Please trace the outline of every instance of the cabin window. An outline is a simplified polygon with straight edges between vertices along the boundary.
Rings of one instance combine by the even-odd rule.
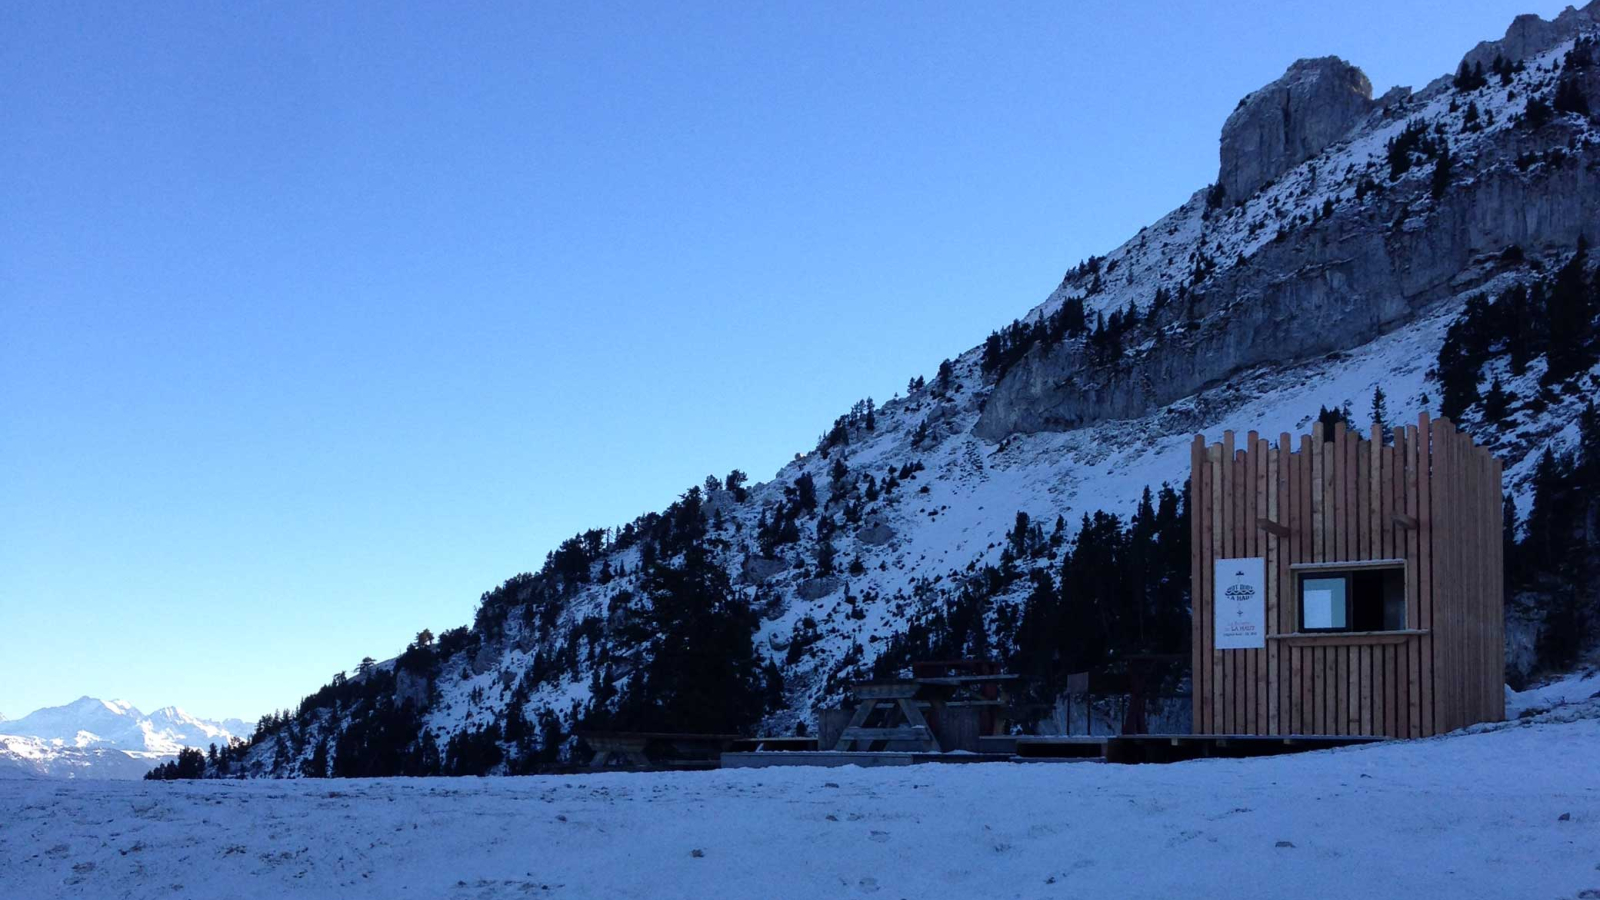
[[[1298,573],[1300,624],[1301,632],[1368,632],[1401,630],[1406,628],[1405,613],[1405,574],[1402,566],[1367,567],[1342,570],[1330,567]]]

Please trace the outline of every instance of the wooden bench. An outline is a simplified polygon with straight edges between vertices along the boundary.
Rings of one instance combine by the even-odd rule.
[[[636,769],[649,768],[712,768],[716,766],[721,754],[742,737],[734,734],[702,734],[655,732],[614,732],[584,731],[576,735],[595,752],[589,764],[590,769],[602,769],[612,767]]]

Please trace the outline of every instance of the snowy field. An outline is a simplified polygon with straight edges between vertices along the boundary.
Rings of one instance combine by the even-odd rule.
[[[0,896],[13,900],[59,897],[399,897],[790,898],[1323,897],[1600,898],[1600,701],[1584,700],[1517,723],[1432,740],[1257,760],[1126,767],[1090,763],[924,766],[893,769],[782,769],[532,778],[194,783],[0,781]]]

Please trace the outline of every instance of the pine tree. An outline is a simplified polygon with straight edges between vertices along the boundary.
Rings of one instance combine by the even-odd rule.
[[[739,469],[733,469],[724,480],[725,489],[733,494],[735,502],[742,503],[748,498],[748,492],[745,486],[749,477]]]
[[[1580,236],[1576,253],[1558,272],[1546,300],[1546,319],[1549,329],[1548,368],[1543,380],[1545,384],[1555,384],[1592,366],[1600,349],[1594,338],[1595,303],[1586,269],[1587,242]]]
[[[1500,327],[1504,336],[1509,357],[1509,367],[1513,376],[1521,376],[1525,372],[1533,354],[1528,306],[1528,292],[1525,286],[1518,284],[1502,295],[1496,306],[1501,309]]]
[[[1554,114],[1550,104],[1540,97],[1530,97],[1525,104],[1524,110],[1520,119],[1522,125],[1529,131],[1537,131],[1550,121]]]
[[[814,479],[809,472],[804,472],[795,481],[796,500],[799,508],[803,513],[808,514],[815,511],[817,507],[817,497]]]
[[[1481,62],[1469,66],[1464,59],[1458,69],[1452,81],[1453,86],[1457,91],[1468,92],[1475,91],[1487,84],[1487,77]]]
[[[769,699],[768,684],[751,640],[759,621],[749,603],[735,594],[725,569],[709,557],[701,545],[688,547],[679,564],[656,563],[643,577],[640,590],[648,599],[648,612],[640,620],[634,638],[647,640],[651,649],[641,670],[642,682],[631,688],[619,705],[618,716],[629,730],[650,730],[698,733],[733,733],[747,731],[765,713]]]
[[[1316,421],[1323,424],[1324,442],[1333,442],[1335,426],[1341,423],[1348,429],[1353,429],[1353,424],[1347,409],[1337,407],[1330,409],[1324,406],[1319,406],[1319,411]]]
[[[1505,491],[1502,498],[1502,543],[1503,575],[1506,597],[1509,601],[1515,585],[1521,583],[1521,573],[1519,551],[1517,539],[1518,527],[1518,516],[1515,501],[1511,493]]]
[[[1509,401],[1509,397],[1504,389],[1500,376],[1496,374],[1493,379],[1489,391],[1483,398],[1484,421],[1493,424],[1497,424],[1503,420],[1506,414]]]
[[[1441,411],[1443,415],[1454,420],[1479,401],[1478,384],[1481,368],[1487,357],[1489,336],[1485,324],[1489,317],[1487,300],[1480,294],[1475,294],[1468,298],[1464,312],[1449,328],[1439,352],[1436,373],[1442,389]]]
[[[1430,183],[1430,193],[1432,198],[1437,201],[1443,197],[1449,186],[1451,181],[1453,165],[1453,158],[1447,144],[1442,149],[1435,164]]]
[[[1546,446],[1536,467],[1533,478],[1533,502],[1526,521],[1526,537],[1523,543],[1523,557],[1529,577],[1556,576],[1567,570],[1573,521],[1571,505],[1572,494],[1571,490],[1573,461],[1568,455],[1557,456],[1550,447]]]
[[[1371,403],[1371,423],[1386,432],[1388,427],[1389,413],[1386,403],[1386,396],[1380,385],[1375,385]]]
[[[819,576],[828,576],[835,573],[836,549],[830,537],[819,536],[816,545],[815,555],[816,559],[816,571]]]
[[[1555,112],[1587,116],[1590,111],[1589,103],[1577,79],[1572,77],[1564,77],[1559,80],[1553,99],[1552,106]]]

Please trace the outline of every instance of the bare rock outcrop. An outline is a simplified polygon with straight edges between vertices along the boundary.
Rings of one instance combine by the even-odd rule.
[[[1426,199],[1426,183],[1416,178],[1369,197],[1365,206],[1344,208],[1295,232],[1293,240],[1267,243],[1245,263],[1226,267],[1192,289],[1192,327],[1146,354],[1096,366],[1082,341],[1037,347],[1008,370],[991,392],[974,433],[993,441],[1011,434],[1069,430],[1103,420],[1139,417],[1258,365],[1278,365],[1353,348],[1408,322],[1433,302],[1455,294],[1482,275],[1475,267],[1514,245],[1533,255],[1566,252],[1583,236],[1592,242],[1600,238],[1600,152],[1574,139],[1580,127],[1568,121],[1552,124],[1533,135],[1511,130],[1498,146],[1482,148],[1470,175],[1463,173],[1449,192],[1434,202]],[[1561,149],[1562,162],[1523,169],[1514,162],[1519,153],[1544,154]],[[1590,101],[1600,105],[1600,84]]]
[[[1533,13],[1516,16],[1501,40],[1481,42],[1465,55],[1463,62],[1470,68],[1481,65],[1485,69],[1489,68],[1497,56],[1512,62],[1524,60],[1547,50],[1600,22],[1600,0],[1595,0],[1579,10],[1569,6],[1553,20],[1547,21]]]
[[[772,578],[790,569],[791,565],[788,561],[779,559],[768,559],[758,556],[750,555],[745,558],[742,564],[741,573],[743,578],[746,583],[758,585],[764,584]]]
[[[1282,77],[1245,97],[1223,125],[1220,143],[1220,169],[1218,179],[1226,203],[1246,199],[1288,170],[1314,156],[1345,135],[1375,107],[1370,81],[1360,69],[1335,56],[1300,60],[1292,64]]]

